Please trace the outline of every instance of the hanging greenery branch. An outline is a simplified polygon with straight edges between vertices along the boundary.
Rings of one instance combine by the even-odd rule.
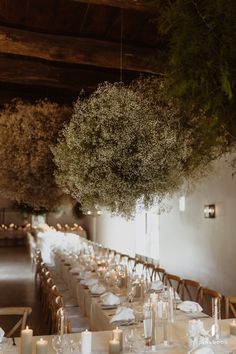
[[[84,211],[91,209],[98,205],[104,207],[113,213],[129,217],[134,214],[137,203],[141,202],[144,207],[149,207],[159,200],[179,190],[186,180],[193,182],[209,171],[207,166],[211,160],[217,157],[225,151],[227,139],[215,118],[207,119],[202,112],[196,113],[193,109],[182,113],[178,100],[166,100],[166,90],[163,81],[156,78],[138,79],[128,86],[119,83],[113,84],[107,83],[101,84],[91,97],[85,100],[78,99],[74,107],[74,113],[70,122],[65,128],[56,146],[52,148],[56,165],[56,181],[61,188],[81,203]]]
[[[235,68],[236,56],[236,23],[235,19],[236,7],[236,2],[233,0],[219,0],[215,1],[193,0],[179,0],[169,1],[165,0],[160,10],[159,29],[169,40],[169,55],[168,76],[171,95],[181,98],[186,105],[196,105],[205,111],[208,115],[217,115],[230,131],[234,142],[236,137],[236,72]]]
[[[1,162],[0,177],[0,192],[1,196],[26,204],[35,210],[39,210],[42,208],[51,209],[59,204],[63,194],[56,185],[54,177],[54,165],[50,148],[50,144],[56,141],[58,133],[70,116],[70,110],[66,107],[62,107],[57,104],[45,100],[37,102],[33,104],[23,102],[19,100],[15,100],[5,107],[0,113],[0,158]]]

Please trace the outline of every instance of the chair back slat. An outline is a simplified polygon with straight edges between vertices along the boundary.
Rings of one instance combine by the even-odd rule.
[[[168,273],[166,273],[165,276],[165,284],[170,287],[172,287],[180,296],[181,284],[182,286],[182,281],[180,277],[176,275]]]
[[[188,300],[192,301],[199,302],[200,298],[200,292],[201,286],[199,282],[191,280],[192,279],[182,279],[181,284],[181,298],[184,300]]]
[[[221,300],[222,296],[219,292],[212,289],[204,288],[202,287],[200,291],[200,301],[199,301],[203,309],[203,312],[207,314],[212,317],[213,315],[212,300],[214,299],[218,299],[219,301],[219,313],[221,313]]]
[[[163,282],[164,282],[165,275],[166,273],[164,268],[161,268],[157,266],[154,266],[153,271],[151,277],[151,281],[160,280]]]
[[[226,296],[225,299],[225,317],[228,318],[236,318],[236,296]]]
[[[0,315],[5,316],[21,316],[21,317],[9,331],[7,332],[6,337],[8,338],[13,336],[17,329],[23,330],[26,327],[26,323],[28,316],[32,311],[33,310],[29,307],[2,307],[4,308],[0,308]]]

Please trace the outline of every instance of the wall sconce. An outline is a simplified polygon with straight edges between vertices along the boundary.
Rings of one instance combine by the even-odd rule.
[[[186,203],[185,196],[181,196],[179,199],[179,211],[184,212],[186,209]]]
[[[208,205],[204,205],[204,217],[207,218],[215,218],[216,214],[215,216],[215,204],[212,204]]]

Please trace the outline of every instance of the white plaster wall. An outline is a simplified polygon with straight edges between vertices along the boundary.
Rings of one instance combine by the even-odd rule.
[[[201,182],[193,194],[189,195],[186,199],[186,212],[180,212],[177,198],[172,201],[173,209],[168,213],[160,215],[160,265],[170,272],[181,276],[200,281],[205,286],[210,287],[228,294],[236,294],[236,275],[235,273],[236,265],[236,176],[232,178],[232,170],[226,162],[222,159],[216,163],[216,170],[206,179]],[[205,219],[203,215],[203,208],[205,204],[216,204],[216,219]]]
[[[186,197],[186,212],[180,212],[178,198],[173,199],[170,203],[173,207],[169,213],[161,213],[160,218],[159,243],[160,265],[166,269],[166,271],[188,278],[199,281],[204,285],[215,289],[227,294],[236,294],[236,176],[232,178],[232,170],[223,158],[222,160],[216,163],[215,169],[208,178],[201,181],[192,194]],[[111,217],[107,214],[98,217],[96,223],[96,231],[97,241],[103,244],[103,245],[131,255],[135,254],[135,223],[116,217]],[[216,204],[216,219],[205,219],[203,213],[203,208],[205,204]]]
[[[134,256],[135,254],[135,221],[128,221],[124,218],[112,216],[112,218],[109,214],[105,213],[100,216],[96,218],[96,236],[97,242],[101,243],[103,246],[114,249],[120,252]]]

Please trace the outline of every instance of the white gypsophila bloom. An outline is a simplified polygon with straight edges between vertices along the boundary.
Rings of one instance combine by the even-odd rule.
[[[1,160],[0,181],[0,194],[4,197],[18,202],[27,204],[36,209],[44,207],[48,209],[52,208],[60,203],[60,199],[63,194],[56,184],[54,176],[54,164],[50,148],[50,144],[56,141],[59,130],[61,130],[65,121],[70,117],[70,109],[48,101],[38,101],[33,104],[29,103],[25,103],[19,100],[14,100],[0,111],[0,156]]]
[[[56,180],[58,184],[64,191],[80,201],[84,209],[91,209],[95,205],[101,205],[112,213],[129,217],[134,214],[137,203],[142,201],[142,205],[146,208],[179,190],[186,180],[194,182],[204,175],[207,171],[206,166],[221,153],[225,142],[224,138],[213,134],[214,120],[211,125],[202,112],[189,111],[185,113],[181,108],[178,101],[173,99],[166,100],[165,86],[164,82],[154,76],[154,78],[140,79],[128,85],[107,83],[101,84],[91,97],[84,100],[78,99],[74,107],[74,111],[71,122],[66,126],[57,145],[52,148],[57,169],[56,174]]]

